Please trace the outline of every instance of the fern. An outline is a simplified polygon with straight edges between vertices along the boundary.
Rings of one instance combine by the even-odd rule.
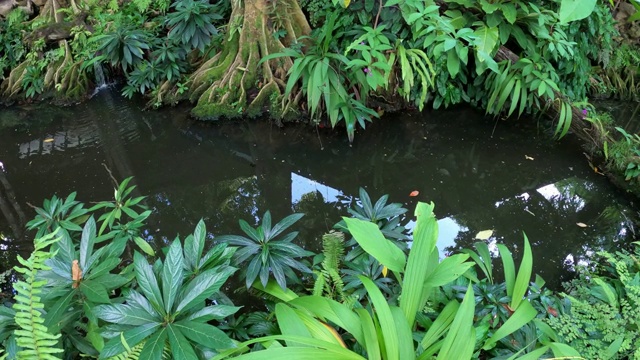
[[[132,348],[127,347],[128,351],[126,351],[118,355],[108,358],[108,360],[138,360],[146,342],[147,341],[143,341]],[[167,343],[166,343],[162,353],[162,359],[167,360],[171,359],[171,351]]]
[[[313,295],[320,296],[325,296],[340,301],[345,301],[344,287],[344,283],[339,273],[340,266],[340,262],[344,254],[344,234],[336,231],[331,231],[323,236],[323,252],[324,258],[322,262],[322,269],[314,272],[317,276],[313,291]]]
[[[42,313],[44,306],[40,301],[41,288],[46,284],[46,280],[35,280],[39,270],[51,270],[43,263],[56,254],[44,250],[59,240],[57,231],[34,240],[34,251],[26,261],[18,254],[17,258],[22,267],[16,266],[15,270],[24,275],[24,280],[19,280],[12,286],[16,292],[13,308],[16,310],[15,321],[19,328],[15,330],[18,345],[23,349],[18,352],[18,359],[37,359],[42,360],[59,359],[54,355],[63,351],[56,347],[60,335],[51,335],[43,324],[44,320]]]

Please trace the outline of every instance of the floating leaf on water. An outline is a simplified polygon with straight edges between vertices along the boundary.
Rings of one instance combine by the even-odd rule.
[[[584,223],[580,222],[576,223],[576,225],[578,225],[580,227],[584,228],[588,227],[588,225]]]
[[[419,191],[416,190],[412,191],[409,195],[410,197],[414,197],[419,195]]]
[[[478,232],[478,233],[475,238],[476,239],[481,240],[485,240],[489,239],[492,235],[493,234],[493,230],[486,230]]]
[[[53,142],[55,140],[52,138],[48,138],[43,141],[45,143]]]
[[[527,155],[525,155],[525,159],[528,160],[534,160],[534,158]]]

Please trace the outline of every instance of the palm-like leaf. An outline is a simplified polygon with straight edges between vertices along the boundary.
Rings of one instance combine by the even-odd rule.
[[[286,217],[271,227],[271,215],[268,210],[264,215],[260,225],[256,228],[251,227],[246,221],[240,219],[239,224],[246,236],[232,235],[227,235],[216,238],[220,241],[241,247],[234,255],[235,264],[243,267],[246,263],[245,277],[247,289],[251,287],[258,277],[264,287],[267,283],[272,276],[282,288],[286,288],[287,281],[299,281],[293,269],[306,273],[312,272],[307,266],[297,259],[314,254],[293,243],[299,232],[294,231],[277,238],[301,218],[304,214],[293,214]]]
[[[224,332],[207,322],[216,319],[220,319],[236,312],[238,308],[225,305],[206,305],[206,300],[214,295],[236,270],[228,265],[230,254],[219,265],[211,267],[212,263],[219,262],[225,252],[224,246],[213,248],[205,257],[201,257],[204,247],[204,239],[206,231],[201,221],[183,249],[180,239],[175,240],[169,248],[164,262],[158,262],[152,267],[143,256],[136,252],[134,258],[135,275],[140,291],[130,290],[121,304],[101,305],[94,308],[94,312],[97,317],[110,324],[103,334],[108,339],[100,354],[102,358],[116,355],[144,342],[141,352],[145,359],[161,359],[164,347],[170,347],[174,358],[185,359],[198,359],[196,351],[218,350],[233,347],[233,343]]]

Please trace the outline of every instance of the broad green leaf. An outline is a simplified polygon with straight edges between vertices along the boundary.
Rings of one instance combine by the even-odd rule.
[[[412,326],[417,312],[421,310],[425,305],[423,301],[428,300],[423,295],[425,280],[427,276],[428,262],[424,259],[428,259],[434,248],[438,237],[438,225],[433,212],[434,207],[433,203],[429,204],[419,202],[416,207],[415,214],[417,221],[413,236],[413,244],[408,258],[400,300],[400,307],[403,311],[410,327]]]
[[[376,328],[370,314],[364,309],[355,309],[356,313],[358,314],[362,329],[363,340],[358,342],[363,346],[367,352],[367,357],[370,359],[381,359],[381,351]]]
[[[283,219],[271,228],[269,232],[268,231],[269,238],[274,238],[280,234],[299,220],[305,215],[303,214],[291,214]],[[266,233],[265,236],[266,238]]]
[[[166,327],[172,354],[174,359],[189,360],[199,360],[193,348],[190,343],[185,337],[175,324],[168,324]]]
[[[211,305],[213,306],[208,306],[201,309],[188,316],[185,320],[191,320],[203,322],[207,322],[213,320],[220,320],[225,318],[236,313],[241,307],[230,306],[226,305]]]
[[[495,49],[498,43],[499,39],[499,31],[497,27],[487,27],[484,23],[474,31],[475,38],[474,43],[477,53],[482,53],[491,55]],[[485,61],[484,57],[478,57],[480,62]]]
[[[421,345],[425,350],[435,344],[446,332],[452,323],[459,308],[459,304],[456,300],[451,300],[440,313],[436,319],[429,328],[427,332],[421,341]]]
[[[544,354],[549,350],[549,346],[544,346],[542,347],[534,350],[521,356],[519,355],[526,349],[528,348],[524,347],[516,353],[510,357],[509,356],[508,360],[516,360],[514,359],[523,360],[536,360],[541,359]]]
[[[515,267],[511,252],[510,252],[506,246],[502,244],[497,245],[503,265],[504,275],[506,288],[508,296],[512,296],[516,278]]]
[[[119,336],[114,337],[107,342],[100,353],[100,359],[104,359],[112,357],[122,353],[126,351],[125,345],[123,343],[122,339],[126,341],[127,346],[130,348],[135,346],[152,334],[161,326],[158,322],[153,324],[148,324],[140,326],[122,333],[122,338]]]
[[[145,258],[139,253],[135,251],[134,258],[134,265],[137,282],[142,292],[151,303],[156,310],[160,312],[164,312],[164,306],[157,279],[151,267]]]
[[[387,301],[375,283],[367,277],[362,276],[358,276],[366,289],[374,308],[382,336],[382,341],[384,344],[384,348],[386,355],[385,359],[392,360],[399,360],[399,345],[397,331],[391,311]]]
[[[77,289],[70,289],[54,303],[53,306],[47,308],[48,311],[44,317],[43,325],[47,328],[50,333],[55,334],[60,333],[60,321],[66,314],[69,309],[69,305],[77,292]],[[5,323],[5,324],[9,321],[13,321],[13,315],[9,318],[4,319],[0,315],[0,323]]]
[[[506,2],[508,3],[502,3],[500,7],[505,19],[511,24],[514,24],[516,20],[517,16],[517,12],[516,5],[512,3]]]
[[[288,289],[283,289],[273,280],[268,282],[266,286],[262,286],[262,285],[258,280],[252,286],[252,288],[262,291],[272,296],[277,298],[282,301],[287,302],[299,297],[294,292]]]
[[[83,274],[83,279],[88,280],[93,280],[101,277],[105,275],[110,271],[118,267],[121,263],[121,258],[105,258],[97,263],[97,264],[89,273],[85,272]]]
[[[403,271],[405,264],[405,256],[402,250],[386,239],[376,224],[358,219],[343,217],[349,231],[360,246],[382,264],[392,271],[400,272]]]
[[[438,264],[432,272],[430,272],[424,283],[424,287],[438,287],[449,283],[455,280],[464,274],[474,264],[470,262],[466,262],[469,256],[466,254],[457,254],[448,257]]]
[[[128,304],[119,304],[115,305],[101,305],[97,306],[93,309],[93,313],[99,318],[105,321],[116,324],[138,326],[148,324],[159,324],[163,321],[159,316],[150,313],[144,309],[137,306],[132,306]]]
[[[103,285],[99,283],[94,280],[87,280],[80,282],[79,288],[84,295],[91,301],[97,303],[108,303],[110,302],[108,293],[106,289]]]
[[[533,261],[530,244],[525,233],[524,236],[524,251],[523,256],[514,285],[512,297],[510,305],[511,309],[517,309],[520,303],[522,302],[530,283],[532,271]]]
[[[220,288],[224,283],[237,269],[226,266],[221,269],[217,268],[210,269],[203,272],[190,281],[188,285],[184,289],[181,294],[179,303],[175,311],[178,312],[185,312],[195,306],[201,305],[208,297],[219,291]]]
[[[118,288],[128,283],[131,279],[121,275],[108,273],[98,277],[89,279],[89,280],[94,281],[100,284],[105,287],[109,291]]]
[[[484,342],[483,349],[488,350],[492,348],[498,341],[521,328],[535,318],[538,313],[528,301],[522,301],[516,310],[499,329],[497,329],[491,337]]]
[[[609,284],[600,278],[597,277],[592,280],[599,286],[594,287],[590,291],[591,295],[607,303],[614,308],[618,308],[618,303],[617,296],[613,287]]]
[[[282,303],[277,303],[275,311],[278,325],[282,334],[287,335],[300,336],[312,338],[311,334],[302,321],[297,315],[294,310],[289,307],[289,306]],[[305,346],[305,345],[296,343],[291,341],[287,341],[287,346],[294,347]]]
[[[572,347],[566,344],[555,342],[553,342],[548,344],[556,358],[573,359],[582,359],[581,355]]]
[[[191,264],[191,268],[197,268],[203,264],[198,264],[202,256],[204,250],[206,234],[206,227],[204,222],[201,218],[195,228],[193,235],[188,237],[185,239],[184,250],[185,256],[185,260]]]
[[[234,347],[235,345],[233,341],[221,330],[211,325],[194,321],[181,320],[173,324],[174,327],[178,329],[188,338],[193,341],[206,347],[218,350],[222,350]]]
[[[298,308],[303,308],[322,320],[329,321],[350,333],[360,344],[364,343],[360,321],[357,315],[349,308],[345,305],[334,300],[318,296],[305,296],[290,300],[289,304]]]
[[[392,306],[390,307],[394,322],[396,327],[399,351],[399,359],[406,360],[415,359],[415,352],[412,331],[413,326],[408,323],[408,321],[400,307]]]
[[[447,54],[447,69],[451,77],[451,78],[455,78],[457,75],[460,69],[460,60],[456,52],[454,51],[448,51]]]
[[[331,326],[317,319],[304,310],[293,310],[308,330],[311,335],[311,337],[347,348],[347,347],[342,338],[336,330]]]
[[[282,339],[307,344],[315,347],[271,347],[265,350],[246,353],[232,358],[242,360],[267,360],[284,359],[307,360],[366,360],[354,352],[332,344],[309,338],[294,336],[272,336],[253,341],[242,343],[237,347],[241,348],[258,341],[262,342],[274,339]],[[226,358],[228,353],[223,354],[212,359],[216,360]]]
[[[561,24],[565,24],[569,22],[583,19],[589,16],[593,11],[595,7],[597,0],[562,0],[558,14],[559,21]]]
[[[181,245],[180,240],[176,239],[170,246],[166,257],[162,271],[162,289],[164,305],[166,313],[171,313],[172,308],[177,294],[183,282],[183,270],[184,264],[183,251]]]
[[[157,360],[162,359],[163,350],[164,350],[167,339],[167,332],[166,328],[162,328],[161,330],[155,333],[146,341],[142,350],[138,358],[141,359]]]
[[[151,246],[145,240],[138,236],[137,236],[133,238],[135,244],[146,254],[150,256],[155,256],[155,252]]]
[[[81,240],[80,245],[80,267],[85,274],[89,269],[86,268],[87,261],[93,252],[93,248],[96,234],[96,226],[95,219],[91,216],[86,223],[82,232]]]
[[[469,339],[475,339],[475,329],[473,326],[473,320],[475,308],[474,293],[470,283],[467,291],[445,338],[437,358],[438,360],[457,359],[470,359],[473,353],[475,342]]]

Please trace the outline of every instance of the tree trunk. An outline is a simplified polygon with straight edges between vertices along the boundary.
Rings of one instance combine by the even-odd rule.
[[[259,63],[261,59],[268,55],[280,52],[286,47],[296,42],[297,37],[310,34],[310,28],[306,19],[296,0],[247,0],[243,1],[232,1],[232,12],[229,23],[227,38],[220,53],[204,63],[191,76],[188,83],[190,100],[196,104],[191,115],[201,119],[216,119],[221,116],[228,117],[236,117],[246,115],[253,116],[261,114],[266,109],[275,117],[283,116],[282,109],[287,109],[298,99],[291,97],[283,99],[283,89],[285,88],[287,73],[293,62],[285,57]],[[276,33],[285,32],[281,38],[276,37]]]

